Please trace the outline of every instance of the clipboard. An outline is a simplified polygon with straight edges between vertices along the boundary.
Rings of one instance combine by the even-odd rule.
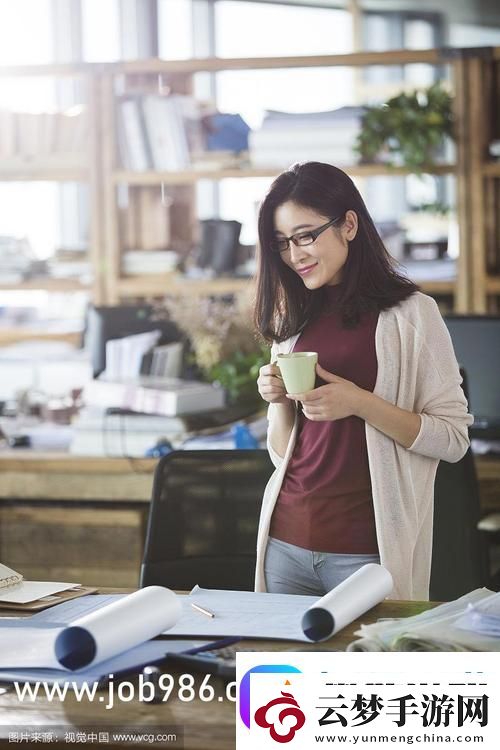
[[[34,612],[43,610],[69,600],[95,593],[98,587],[76,586],[69,589],[46,596],[39,599],[22,604],[18,603],[0,602],[0,610],[18,613],[27,612]]]

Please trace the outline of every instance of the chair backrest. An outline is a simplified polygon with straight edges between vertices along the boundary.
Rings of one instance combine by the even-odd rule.
[[[196,584],[207,587],[253,591],[254,579],[256,539],[259,515],[264,488],[274,468],[266,450],[194,450],[173,452],[160,460],[155,471],[151,505],[140,582],[141,586],[158,584],[178,589],[190,589]]]
[[[486,557],[477,526],[480,516],[480,495],[473,454],[470,447],[464,457],[454,464],[443,461],[439,464],[435,482],[434,503],[433,555],[431,572],[430,593],[431,600],[442,601],[452,600],[478,587],[485,585],[488,579]],[[461,367],[464,394],[468,397],[467,379],[464,371]]]
[[[470,448],[459,462],[453,464],[441,461],[438,468],[435,485],[434,505],[433,553],[430,588],[430,599],[437,601],[446,601],[454,599],[476,588],[484,585],[487,580],[485,558],[477,525],[480,517],[479,491],[473,455]]]

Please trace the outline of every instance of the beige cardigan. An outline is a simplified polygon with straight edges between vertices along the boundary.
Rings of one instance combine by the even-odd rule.
[[[413,444],[405,448],[366,422],[366,435],[378,545],[381,562],[393,575],[394,586],[390,599],[428,600],[432,545],[433,501],[434,480],[439,460],[458,462],[469,446],[468,427],[473,420],[467,409],[467,402],[460,387],[461,379],[449,334],[434,300],[421,293],[416,293],[398,305],[380,313],[376,330],[376,347],[378,370],[374,393],[401,408],[421,415],[421,428]],[[272,513],[295,444],[297,429],[296,418],[284,458],[280,457],[267,443],[271,458],[276,468],[265,490],[258,531],[255,587],[257,591],[265,591],[265,580],[263,567]],[[297,335],[272,347],[271,360],[280,352],[292,351]],[[275,408],[271,403],[268,412],[268,420],[273,421]]]

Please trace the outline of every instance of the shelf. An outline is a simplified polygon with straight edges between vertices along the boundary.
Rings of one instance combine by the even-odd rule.
[[[486,287],[488,292],[493,293],[500,294],[500,277],[489,276],[486,280]]]
[[[48,332],[40,329],[14,328],[4,328],[0,327],[0,346],[6,346],[25,341],[37,340],[52,341],[58,341],[67,343],[77,347],[81,345],[82,332],[78,331],[74,332]]]
[[[223,278],[204,280],[185,279],[180,277],[170,275],[162,277],[157,275],[150,276],[121,278],[118,283],[118,293],[121,298],[140,296],[163,296],[167,294],[196,295],[229,294],[243,291],[251,286],[252,280],[245,278]]]
[[[38,76],[42,76],[59,77],[88,75],[90,73],[95,73],[104,68],[106,64],[88,63],[69,64],[67,63],[55,63],[53,64],[0,66],[0,77]]]
[[[361,52],[331,55],[320,55],[244,58],[195,58],[184,60],[165,60],[157,59],[137,60],[125,62],[62,64],[1,66],[0,76],[5,77],[32,76],[75,76],[97,74],[123,75],[166,74],[192,74],[198,72],[215,72],[227,70],[246,70],[288,68],[384,65],[402,65],[420,63],[435,65],[449,64],[461,54],[462,50],[445,49],[393,50],[381,52]],[[492,59],[500,60],[500,47],[492,47]]]
[[[176,172],[139,171],[116,170],[113,174],[114,183],[141,186],[168,184],[174,185],[193,184],[203,179],[217,181],[225,179],[235,179],[257,177],[267,177],[272,178],[284,171],[284,167],[268,168],[247,167],[241,168],[210,170],[195,169]],[[375,164],[341,166],[346,173],[353,177],[388,176],[398,176],[411,175],[413,171],[405,167],[391,167]],[[427,166],[422,173],[435,174],[454,174],[456,165],[451,164],[440,164]]]
[[[453,295],[455,292],[456,282],[453,280],[434,281],[430,280],[429,281],[415,282],[423,292],[432,295]]]
[[[75,164],[75,160],[68,157],[64,156],[56,158],[5,158],[0,161],[0,181],[69,181],[73,182],[84,181],[89,178],[89,169],[83,164]]]
[[[222,278],[207,280],[194,280],[172,277],[145,276],[139,277],[122,278],[117,285],[121,297],[129,297],[146,295],[157,296],[170,293],[190,294],[224,294],[242,291],[251,285],[253,279],[229,278]],[[414,282],[425,292],[431,294],[441,294],[452,295],[455,291],[455,280],[434,281],[430,280],[421,282]]]
[[[63,279],[47,278],[43,277],[38,279],[31,279],[20,282],[16,284],[3,284],[0,280],[0,291],[16,291],[39,290],[53,292],[60,292],[83,291],[90,290],[91,286],[76,279]]]
[[[168,184],[174,185],[193,184],[203,179],[210,180],[219,180],[231,178],[268,177],[272,178],[278,175],[281,170],[277,168],[232,168],[234,169],[187,170],[176,172],[145,171],[143,172],[120,170],[114,172],[113,177],[115,183],[142,186]]]
[[[495,162],[487,162],[483,164],[483,173],[485,176],[500,177],[500,160]]]
[[[341,66],[396,65],[423,63],[439,65],[448,64],[449,60],[438,49],[427,49],[423,50],[398,50],[383,52],[366,52],[329,55],[241,58],[196,58],[188,60],[162,61],[158,59],[140,60],[113,64],[109,64],[107,69],[114,74],[138,75],[163,73],[182,74],[192,74],[198,72],[216,72],[228,70],[249,70],[283,68],[330,67]]]

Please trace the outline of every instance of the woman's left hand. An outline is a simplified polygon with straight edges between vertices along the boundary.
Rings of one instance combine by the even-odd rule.
[[[302,394],[287,394],[288,398],[302,403],[302,409],[305,416],[312,421],[322,421],[343,419],[356,413],[358,403],[363,390],[351,382],[329,372],[317,364],[316,369],[317,375],[323,379],[327,384]]]

